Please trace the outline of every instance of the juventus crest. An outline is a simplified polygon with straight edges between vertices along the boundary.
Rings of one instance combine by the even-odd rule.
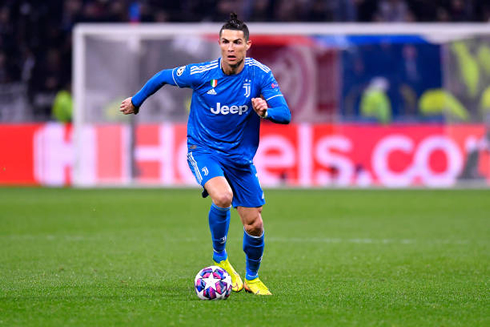
[[[247,79],[243,85],[243,87],[245,90],[244,96],[248,98],[250,96],[251,92],[251,81]]]

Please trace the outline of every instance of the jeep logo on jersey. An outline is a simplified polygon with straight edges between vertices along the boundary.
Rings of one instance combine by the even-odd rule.
[[[236,114],[240,115],[245,114],[248,110],[248,106],[246,105],[237,106],[235,105],[230,106],[224,105],[222,106],[220,102],[218,102],[216,108],[210,108],[210,111],[214,114],[220,114],[224,115],[231,114]]]

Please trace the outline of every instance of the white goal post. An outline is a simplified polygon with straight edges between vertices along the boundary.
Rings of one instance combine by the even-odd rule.
[[[189,93],[184,90],[165,88],[145,103],[144,112],[136,117],[121,117],[117,111],[117,105],[124,97],[134,94],[148,78],[163,68],[171,68],[192,62],[212,60],[219,57],[218,38],[220,23],[186,23],[144,24],[77,24],[73,37],[74,52],[73,63],[74,129],[75,159],[73,179],[74,186],[194,186],[190,173],[183,173],[185,160],[176,165],[176,158],[184,151],[177,141],[181,139]],[[267,167],[263,181],[266,186],[322,187],[327,186],[454,186],[464,170],[470,151],[488,146],[485,142],[485,119],[472,113],[469,118],[458,114],[458,105],[455,116],[442,111],[447,118],[435,122],[448,126],[460,122],[479,125],[461,141],[459,130],[448,128],[445,133],[451,134],[452,140],[429,141],[433,132],[427,131],[427,141],[406,136],[407,146],[398,151],[411,152],[410,166],[392,169],[385,179],[380,174],[388,163],[378,158],[375,147],[369,159],[350,158],[351,164],[345,164],[343,158],[338,159],[337,152],[356,152],[352,149],[353,136],[347,143],[335,137],[325,143],[337,148],[324,157],[315,153],[318,145],[315,140],[315,123],[324,123],[349,133],[350,125],[344,128],[342,124],[356,122],[353,115],[360,115],[360,104],[352,104],[353,98],[346,87],[345,66],[335,64],[343,54],[329,52],[333,47],[341,52],[352,45],[351,36],[387,37],[388,42],[406,42],[403,36],[415,36],[435,45],[455,43],[460,40],[467,43],[468,48],[474,47],[470,40],[490,40],[490,24],[444,24],[422,23],[393,24],[373,23],[366,24],[348,23],[249,23],[251,40],[260,39],[258,56],[281,49],[283,39],[290,46],[303,41],[302,37],[316,39],[321,45],[321,49],[304,50],[299,43],[295,55],[305,57],[303,66],[295,67],[290,58],[278,63],[274,73],[284,68],[291,76],[278,79],[287,99],[291,98],[298,113],[293,116],[296,149],[291,150],[293,168],[280,168],[268,166],[259,152],[259,166]],[[435,151],[447,151],[443,164],[433,164],[432,172],[415,172],[418,160],[423,160],[423,145],[436,142]],[[455,76],[461,68],[453,65],[459,58],[447,60],[447,49],[441,52],[440,80],[443,86],[458,88],[452,85]],[[113,156],[119,158],[113,163],[107,149],[111,142],[118,145]],[[413,119],[404,112],[399,115],[399,122],[415,123]],[[317,66],[312,56],[322,56],[327,53],[322,59],[325,66]],[[483,175],[490,174],[490,163],[484,160]],[[301,90],[295,85],[314,85],[315,90]],[[450,48],[464,59],[466,49]],[[378,144],[397,134],[397,129],[384,139],[372,140]],[[140,131],[136,128],[144,124],[154,132]],[[480,97],[484,90],[481,82],[477,86]],[[140,145],[134,143],[138,134],[143,141]],[[162,158],[156,158],[155,151],[162,151]],[[145,164],[135,163],[135,155]],[[427,162],[435,160],[429,152]],[[329,80],[321,80],[322,76],[332,76]],[[470,108],[479,114],[481,108]],[[396,123],[396,112],[390,117]],[[165,141],[152,143],[154,138]],[[487,74],[484,66],[480,75]],[[461,159],[453,154],[459,151]],[[136,177],[138,169],[144,172]],[[285,154],[278,161],[289,157]],[[416,111],[422,105],[418,101]],[[425,120],[415,122],[423,125]],[[481,76],[480,81],[488,82]],[[326,91],[320,88],[325,84]]]

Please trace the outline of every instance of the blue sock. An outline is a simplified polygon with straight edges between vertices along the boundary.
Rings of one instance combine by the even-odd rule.
[[[217,262],[227,259],[227,254],[225,249],[230,220],[230,207],[224,208],[219,207],[212,203],[209,213],[209,223],[212,239],[214,253],[213,254],[213,259]]]
[[[258,277],[258,272],[264,250],[264,233],[260,236],[255,236],[249,235],[244,229],[243,250],[246,255],[246,279],[250,280],[254,279]]]

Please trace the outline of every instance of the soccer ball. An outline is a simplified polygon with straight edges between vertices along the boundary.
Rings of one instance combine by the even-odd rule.
[[[227,299],[231,293],[232,289],[232,283],[230,275],[223,269],[217,266],[210,266],[204,268],[197,273],[194,284],[196,293],[199,298],[203,300],[212,300]]]

